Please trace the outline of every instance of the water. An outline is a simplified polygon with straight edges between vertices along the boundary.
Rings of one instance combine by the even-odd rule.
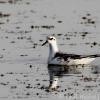
[[[54,99],[63,100],[95,100],[93,99],[99,100],[100,98],[100,58],[98,58],[93,62],[89,65],[83,66],[70,66],[64,67],[54,66],[48,67],[47,63],[48,53],[49,53],[48,49],[48,45],[42,47],[41,45],[45,40],[47,35],[54,35],[57,39],[58,45],[60,50],[64,52],[70,53],[81,54],[100,54],[100,33],[99,35],[100,30],[99,26],[100,26],[99,0],[79,0],[75,1],[71,0],[32,0],[0,0],[0,100],[43,100],[56,100]],[[58,89],[54,91],[47,91],[47,89],[50,84],[50,75],[49,71],[54,72],[54,77],[58,77]]]

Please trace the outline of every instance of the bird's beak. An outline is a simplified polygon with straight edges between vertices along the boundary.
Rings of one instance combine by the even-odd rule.
[[[47,39],[46,42],[45,42],[41,45],[43,46],[48,43]]]

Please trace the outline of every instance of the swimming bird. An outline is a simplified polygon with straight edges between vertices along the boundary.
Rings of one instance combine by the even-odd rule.
[[[83,55],[71,54],[60,52],[57,45],[57,41],[55,37],[53,36],[48,36],[46,40],[42,45],[43,46],[48,43],[49,43],[49,51],[48,64],[51,65],[83,65],[91,63],[94,59],[95,60],[96,57],[100,57],[100,54],[88,55]]]

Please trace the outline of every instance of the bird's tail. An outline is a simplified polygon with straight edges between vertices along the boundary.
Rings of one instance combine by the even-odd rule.
[[[100,57],[100,54],[96,54],[88,56],[92,58],[93,56],[93,58],[98,57]]]

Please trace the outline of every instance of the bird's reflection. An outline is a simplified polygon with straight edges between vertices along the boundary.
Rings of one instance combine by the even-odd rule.
[[[52,65],[48,65],[48,71],[50,79],[49,89],[51,89],[55,90],[57,88],[58,84],[59,78],[67,74],[75,73],[79,73],[78,69],[77,71],[77,66],[64,66]]]
[[[94,70],[93,68],[89,66],[89,67],[82,65],[76,66],[72,65],[74,66],[64,66],[52,65],[48,65],[48,71],[50,79],[49,88],[49,90],[56,90],[58,86],[58,84],[59,78],[60,78],[66,75],[79,74],[83,73],[81,74],[85,73],[86,75],[86,71],[88,74],[93,72],[93,70],[95,71],[96,70],[97,72],[97,66],[96,69],[94,65]],[[88,72],[87,71],[87,69],[89,69]]]

